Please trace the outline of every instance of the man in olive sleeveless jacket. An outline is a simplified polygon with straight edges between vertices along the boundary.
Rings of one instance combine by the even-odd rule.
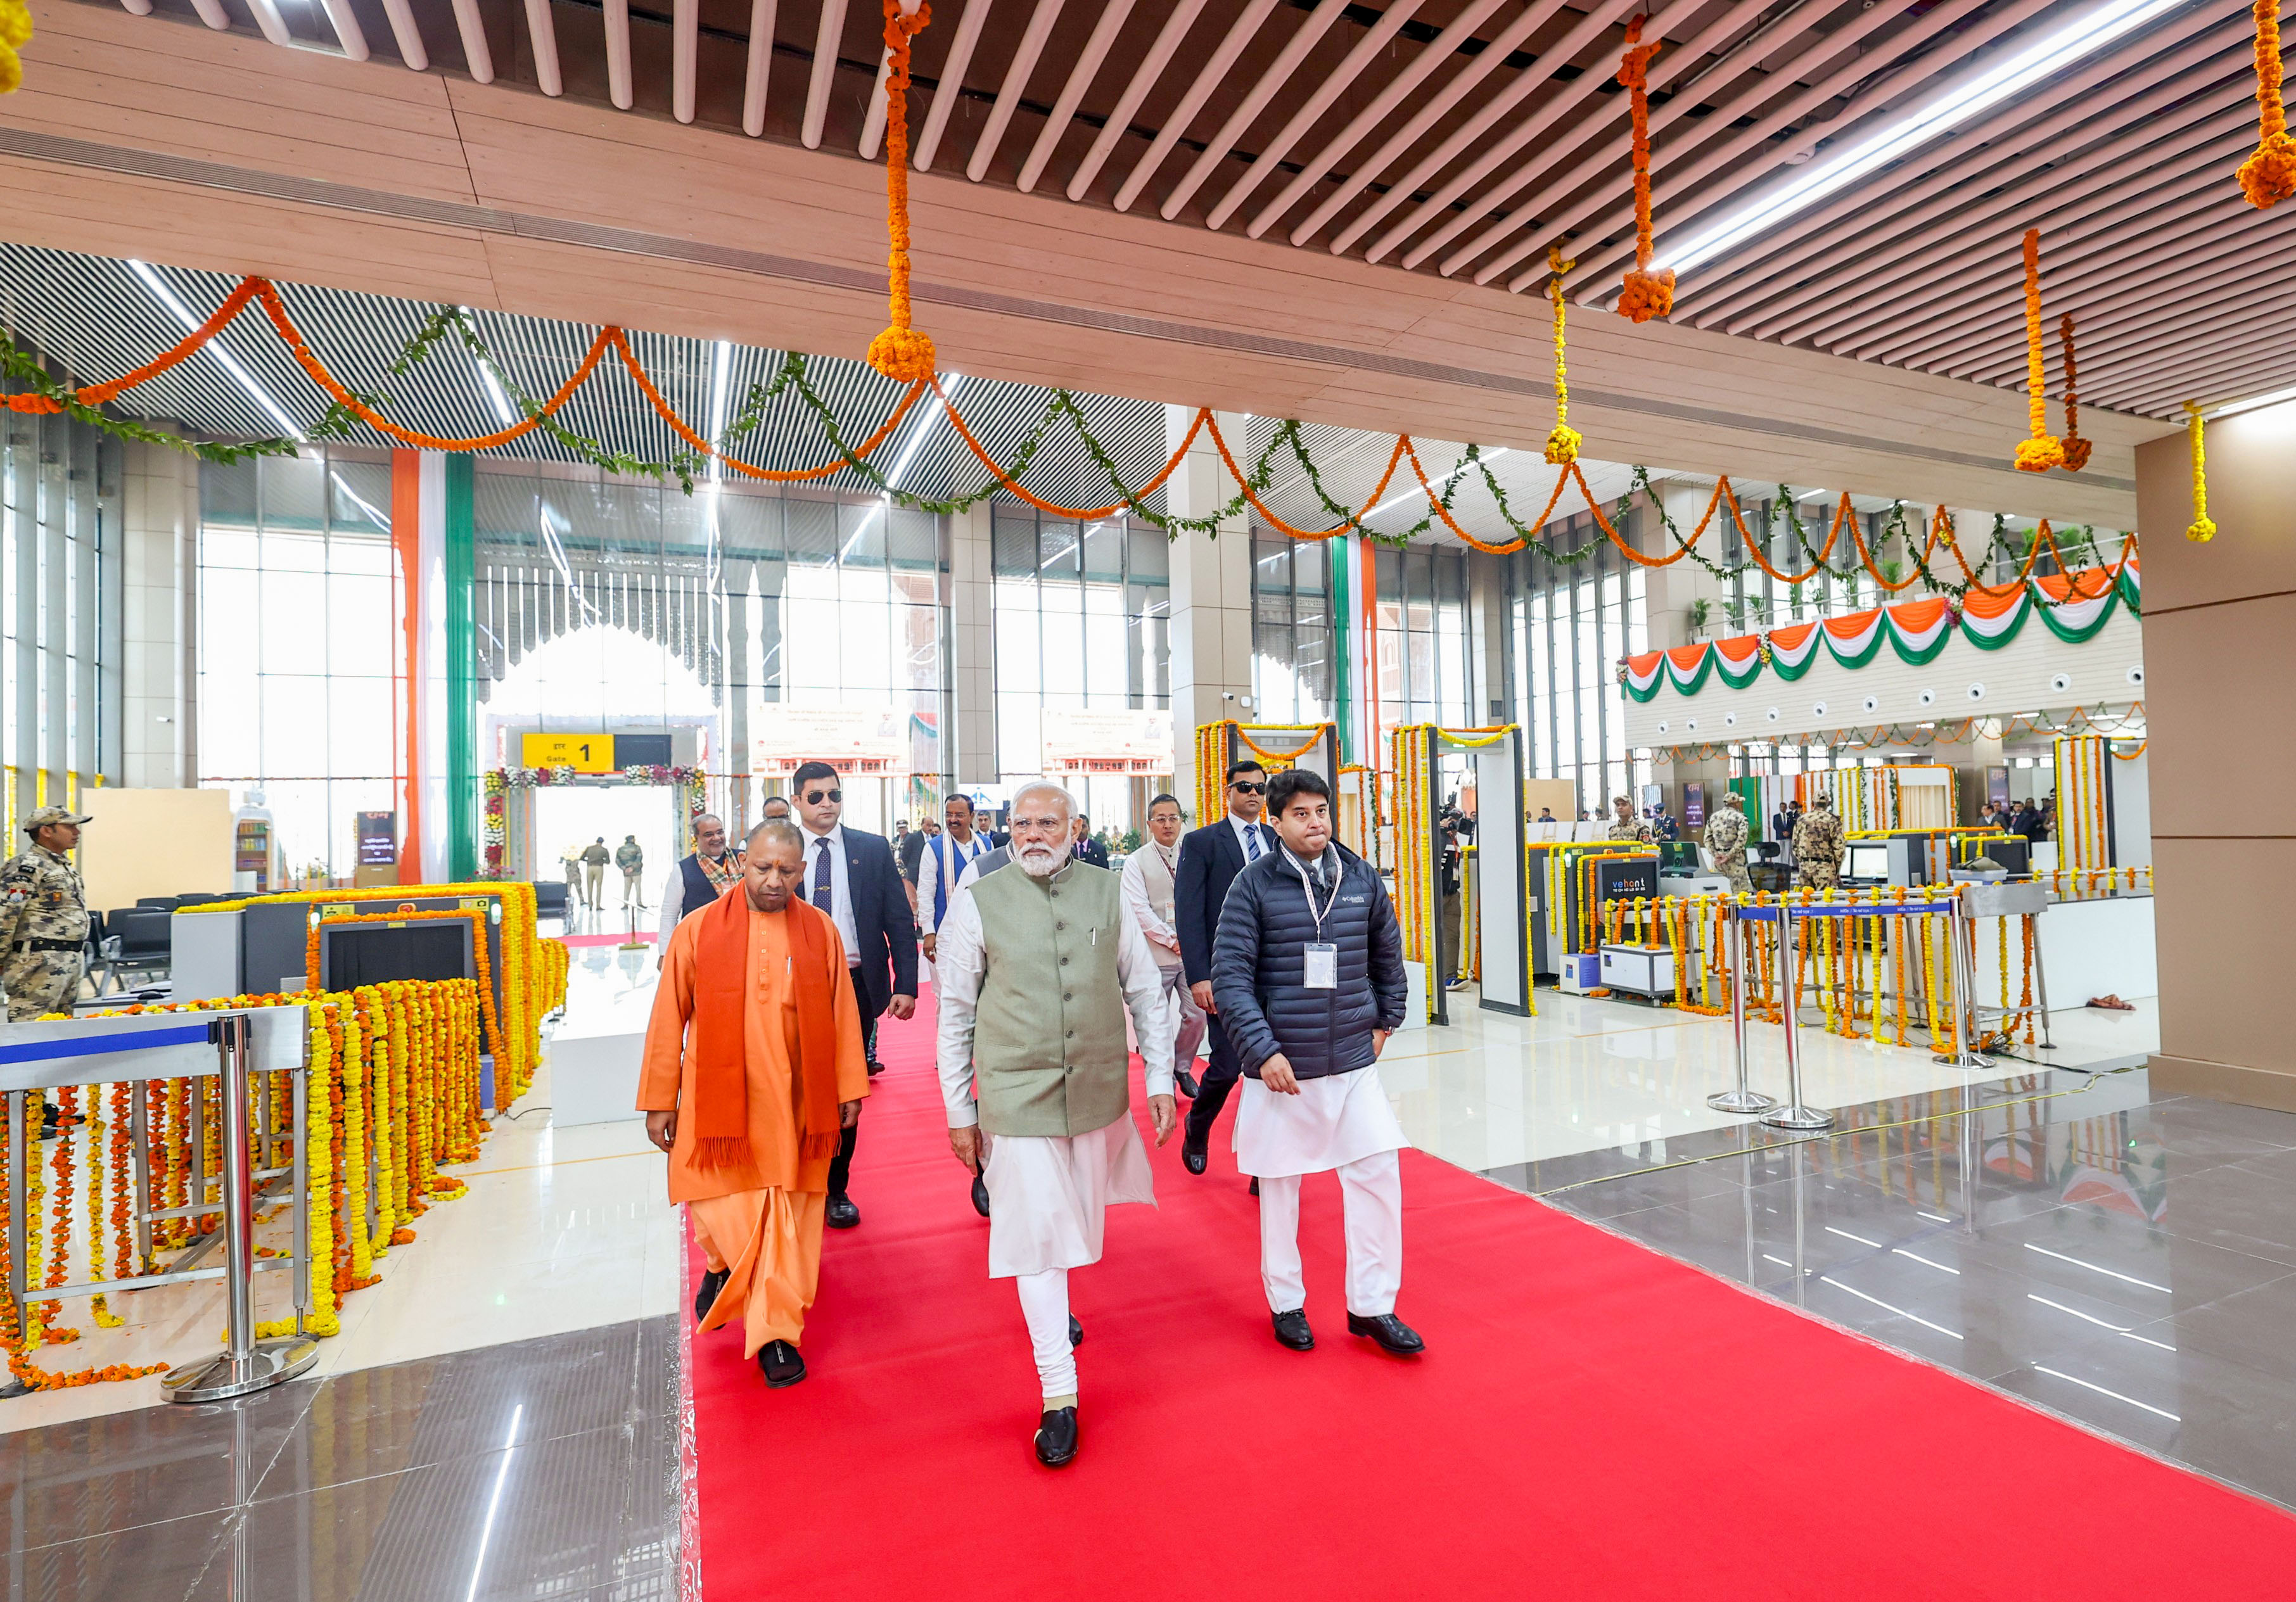
[[[1077,1453],[1077,1374],[1072,1345],[1081,1334],[1069,1316],[1067,1271],[1099,1261],[1108,1204],[1155,1201],[1148,1160],[1131,1116],[1125,1011],[1128,1007],[1144,1059],[1149,1110],[1159,1146],[1176,1128],[1172,1057],[1174,1029],[1156,960],[1121,903],[1117,874],[1075,860],[1068,851],[1071,810],[1065,790],[1040,781],[1014,796],[1010,863],[984,875],[954,900],[937,932],[938,1062],[953,1152],[969,1169],[981,1169],[984,1134],[990,1209],[989,1276],[1015,1279],[1042,1385],[1043,1404],[1034,1447],[1046,1467],[1064,1467]]]

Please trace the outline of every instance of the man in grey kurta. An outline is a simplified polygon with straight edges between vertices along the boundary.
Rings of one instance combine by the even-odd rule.
[[[1075,860],[1069,852],[1070,808],[1065,790],[1038,782],[1014,797],[1011,860],[953,899],[937,936],[938,1064],[954,1155],[970,1169],[984,1170],[990,1202],[989,1275],[1015,1279],[1044,1394],[1034,1450],[1047,1467],[1064,1467],[1078,1451],[1077,1381],[1066,1275],[1100,1258],[1107,1205],[1155,1201],[1147,1158],[1131,1115],[1125,1011],[1128,1008],[1144,1062],[1147,1100],[1159,1146],[1174,1132],[1172,1030],[1160,970],[1139,929],[1122,907],[1117,874]]]

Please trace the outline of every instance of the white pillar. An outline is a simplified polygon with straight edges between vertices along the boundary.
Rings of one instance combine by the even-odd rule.
[[[195,675],[197,539],[200,511],[198,459],[164,446],[128,441],[126,449],[122,505],[122,781],[127,788],[181,788],[196,782]]]
[[[994,784],[999,781],[995,706],[992,541],[992,509],[986,501],[949,518],[950,560],[949,616],[951,631],[952,714],[955,728],[947,734],[943,760],[959,789]]]
[[[1183,532],[1173,542],[1170,555],[1170,650],[1176,793],[1191,802],[1195,793],[1194,742],[1198,726],[1228,718],[1252,722],[1251,554],[1248,511],[1221,519],[1217,537],[1203,532]],[[1207,431],[1200,431],[1184,460],[1165,484],[1167,510],[1176,517],[1207,517],[1235,495],[1236,488]],[[1167,452],[1177,448],[1196,414],[1193,406],[1166,405]],[[1245,414],[1223,413],[1217,419],[1232,452],[1242,456],[1250,420]]]

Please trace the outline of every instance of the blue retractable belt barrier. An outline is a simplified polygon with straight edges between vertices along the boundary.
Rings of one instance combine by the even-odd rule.
[[[1922,903],[1796,905],[1784,909],[1800,917],[1854,917],[1944,914],[1951,911],[1952,902],[1925,902]],[[1735,917],[1750,921],[1774,921],[1782,909],[1777,905],[1765,906],[1742,906],[1735,909]]]
[[[143,1030],[112,1029],[70,1038],[0,1046],[0,1066],[98,1055],[165,1046],[209,1042],[209,1024],[204,1020],[194,1024]]]

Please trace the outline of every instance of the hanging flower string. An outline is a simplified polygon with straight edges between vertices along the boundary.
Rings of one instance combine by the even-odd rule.
[[[2256,97],[2259,106],[2259,145],[2238,170],[2238,182],[2250,204],[2262,210],[2296,193],[2296,141],[2288,133],[2283,95],[2282,50],[2276,0],[2254,0],[2255,31]]]
[[[2206,543],[2213,539],[2218,528],[2208,514],[2205,471],[2204,423],[2201,408],[2188,401],[2185,405],[2192,475],[2192,499],[2194,519],[2186,530],[2187,539],[2196,543]]]
[[[2079,410],[2073,315],[2068,312],[2060,318],[2060,334],[2063,372],[2066,431],[2060,443],[2065,470],[2077,473],[2087,464],[2093,443],[2079,436]]]
[[[931,339],[911,325],[906,93],[909,89],[912,40],[930,21],[930,7],[914,0],[883,0],[884,41],[890,57],[886,87],[886,134],[890,324],[872,341],[865,358],[871,366],[890,378],[912,384],[931,380],[936,369],[936,355]]]
[[[1563,278],[1576,266],[1575,261],[1565,259],[1558,245],[1548,249],[1550,277],[1548,294],[1553,305],[1554,326],[1555,421],[1546,442],[1545,459],[1548,463],[1560,466],[1576,462],[1583,437],[1567,423],[1568,396],[1566,355],[1566,304],[1563,290]]]
[[[33,36],[32,18],[25,0],[0,0],[0,94],[12,93],[20,87],[22,80],[22,69],[19,53]]]
[[[2064,454],[2060,442],[2047,432],[2045,370],[2042,339],[2039,276],[2039,230],[2030,228],[2023,240],[2024,311],[2028,348],[2029,437],[2020,441],[2014,454],[2014,466],[2021,470],[2042,473],[2064,463]]]
[[[1662,41],[1640,44],[1644,17],[1637,16],[1629,23],[1626,35],[1627,50],[1617,75],[1618,83],[1629,91],[1632,133],[1632,163],[1636,217],[1636,266],[1626,273],[1618,312],[1638,323],[1669,315],[1674,300],[1675,275],[1670,268],[1653,274],[1648,270],[1653,251],[1648,122],[1647,67],[1662,47]]]

